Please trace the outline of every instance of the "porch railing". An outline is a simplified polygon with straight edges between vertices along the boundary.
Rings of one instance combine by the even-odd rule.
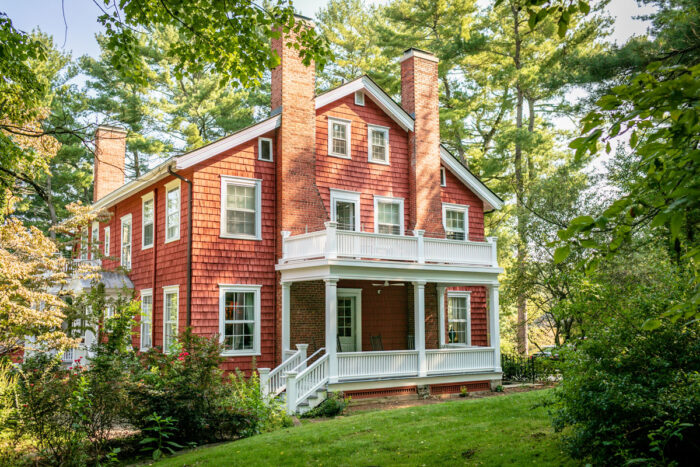
[[[362,352],[345,352],[337,354],[338,362],[338,376],[339,380],[346,379],[360,379],[382,377],[418,376],[418,351],[412,350],[405,350],[403,351],[384,351]]]
[[[467,370],[486,370],[494,368],[494,352],[492,347],[474,347],[461,349],[451,348],[426,350],[426,359],[427,375],[458,372]]]
[[[299,373],[293,372],[287,372],[286,376],[287,380],[286,392],[287,396],[287,405],[288,413],[293,414],[300,403],[306,400],[315,392],[325,386],[329,379],[329,355],[325,354]]]
[[[414,231],[414,236],[394,235],[338,230],[335,222],[326,222],[326,230],[292,236],[287,232],[283,232],[283,253],[282,262],[299,261],[324,258],[328,259],[347,258],[408,261],[419,263],[443,263],[466,264],[494,267],[498,266],[496,253],[497,249],[495,237],[489,237],[487,242],[480,242],[434,238],[425,238],[421,230]]]
[[[283,392],[286,386],[286,373],[299,365],[306,360],[306,356],[308,344],[298,344],[295,352],[287,357],[280,365],[271,371],[267,368],[263,368],[259,369],[261,390],[267,395],[276,396]]]

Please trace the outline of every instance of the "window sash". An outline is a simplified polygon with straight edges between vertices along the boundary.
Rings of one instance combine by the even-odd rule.
[[[111,238],[110,231],[110,227],[106,227],[104,230],[104,252],[105,256],[109,256],[110,252],[110,244]]]
[[[348,124],[340,122],[331,122],[331,144],[332,154],[343,156],[348,156]]]
[[[80,240],[80,259],[83,260],[87,260],[88,258],[89,249],[88,242],[88,240],[89,242],[87,229],[83,229]]]
[[[388,132],[383,129],[370,129],[370,139],[371,151],[370,160],[377,162],[387,162],[388,144]]]
[[[269,139],[260,139],[259,150],[259,159],[265,161],[272,161],[273,156],[272,155],[272,141]]]
[[[154,235],[154,213],[153,208],[154,204],[154,200],[152,199],[145,200],[142,205],[142,225],[143,247],[149,247],[153,245]]]
[[[452,210],[448,209],[445,212],[445,223],[446,237],[450,239],[459,240],[465,240],[466,228],[465,230],[466,215],[465,211]]]
[[[398,235],[401,233],[400,216],[400,203],[394,202],[379,201],[377,204],[377,217],[378,233]]]
[[[167,353],[177,337],[178,327],[178,319],[179,293],[175,291],[171,292],[166,292],[164,295],[164,322],[163,345],[163,351]]]
[[[166,193],[166,241],[173,240],[179,238],[180,230],[180,187],[177,187],[170,190]]]
[[[152,295],[142,295],[141,300],[141,320],[140,343],[141,349],[146,349],[152,347],[152,334],[151,330],[152,322],[153,304]]]
[[[255,347],[255,292],[233,291],[226,291],[224,294],[223,345],[226,352],[252,351]]]
[[[468,328],[469,324],[469,304],[468,297],[464,296],[448,297],[448,330],[447,335],[449,344],[457,344],[470,345],[470,332]]]
[[[226,187],[226,233],[232,235],[242,235],[255,237],[257,228],[257,186],[249,186],[239,185],[232,183],[228,183]]]
[[[91,246],[90,256],[94,259],[96,258],[99,246],[98,247],[99,241],[99,225],[96,224],[92,226],[91,238],[91,242],[90,246]]]
[[[349,231],[355,231],[357,219],[355,217],[356,203],[351,201],[337,200],[335,202],[335,209],[337,226],[338,230]]]
[[[121,242],[121,266],[127,268],[131,268],[131,250],[132,238],[131,219],[122,221]]]

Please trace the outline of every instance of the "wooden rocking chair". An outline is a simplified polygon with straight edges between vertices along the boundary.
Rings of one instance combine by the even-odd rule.
[[[372,349],[374,351],[384,351],[381,334],[378,334],[380,335],[370,337]]]

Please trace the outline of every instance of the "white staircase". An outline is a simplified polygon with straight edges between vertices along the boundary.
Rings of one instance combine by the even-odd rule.
[[[275,397],[279,397],[285,401],[288,414],[305,413],[317,406],[327,398],[327,385],[329,378],[329,367],[328,356],[323,348],[319,349],[310,356],[306,357],[307,344],[297,344],[297,351],[287,356],[285,361],[273,370],[265,369],[259,369],[261,381],[261,389],[263,393]],[[317,359],[309,364],[315,358]]]

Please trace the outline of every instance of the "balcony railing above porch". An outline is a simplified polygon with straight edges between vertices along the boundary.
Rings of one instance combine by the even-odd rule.
[[[381,234],[362,232],[338,230],[336,222],[326,222],[326,230],[291,236],[289,232],[283,232],[283,250],[282,263],[287,263],[321,259],[354,259],[400,261],[422,264],[428,263],[441,264],[459,264],[489,267],[498,267],[496,237],[488,237],[486,242],[481,242],[424,237],[424,231],[416,230],[413,236]]]

